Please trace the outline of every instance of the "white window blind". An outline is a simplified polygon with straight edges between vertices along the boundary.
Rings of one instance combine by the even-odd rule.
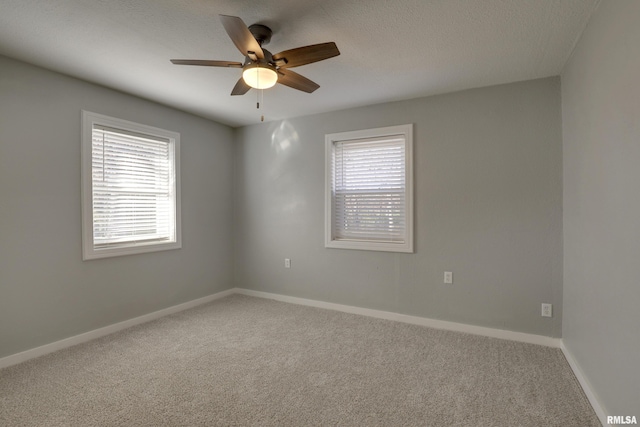
[[[83,238],[84,258],[88,259],[177,248],[181,247],[179,231],[178,154],[179,134],[93,113],[83,112]]]
[[[411,161],[411,125],[327,135],[328,178],[327,187],[327,234],[325,244],[329,247],[412,252],[411,177],[410,169]]]
[[[172,166],[170,141],[101,126],[94,126],[92,134],[92,177],[93,227],[94,247],[116,245],[129,242],[169,241],[174,239],[174,215],[172,203]]]
[[[334,147],[334,190],[335,194],[334,211],[334,238],[339,239],[348,239],[399,242],[404,242],[406,223],[404,210],[405,200],[405,151],[403,138],[394,137],[360,141],[345,141],[337,142]]]

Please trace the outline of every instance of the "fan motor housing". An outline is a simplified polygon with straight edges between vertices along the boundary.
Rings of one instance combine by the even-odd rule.
[[[272,35],[272,30],[268,27],[264,25],[258,24],[253,24],[248,27],[249,30],[258,42],[260,46],[265,45],[269,43]]]

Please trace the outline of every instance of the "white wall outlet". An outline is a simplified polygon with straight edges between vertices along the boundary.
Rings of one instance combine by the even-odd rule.
[[[444,283],[447,284],[453,284],[453,273],[451,272],[445,271],[444,274]]]
[[[289,258],[285,258],[284,263],[285,268],[291,268],[291,260]]]
[[[552,304],[544,303],[542,303],[542,307],[541,316],[544,317],[552,317]]]

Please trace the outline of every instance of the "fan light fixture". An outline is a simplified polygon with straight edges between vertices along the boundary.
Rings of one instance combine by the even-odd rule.
[[[246,66],[243,72],[243,78],[246,84],[253,88],[260,89],[265,89],[273,87],[278,82],[278,76],[276,71],[271,66],[260,66],[260,64],[251,64]]]

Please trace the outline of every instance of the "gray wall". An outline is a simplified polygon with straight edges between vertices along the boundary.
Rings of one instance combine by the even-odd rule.
[[[562,163],[560,78],[550,78],[348,110],[244,127],[237,130],[236,165],[235,280],[238,287],[439,319],[557,337],[561,335],[562,277]],[[324,134],[407,123],[414,123],[415,179],[415,254],[399,254],[324,248]],[[540,303],[554,303],[554,318],[540,317]],[[454,271],[454,285],[443,285],[443,271]],[[292,258],[292,269],[284,269],[284,257]]]
[[[232,237],[230,227],[232,220],[232,196],[233,130],[225,126],[149,102],[6,58],[0,56],[0,357],[12,354],[223,290],[232,286]],[[80,159],[80,128],[81,108],[181,133],[181,172],[183,249],[83,262],[81,248]]]
[[[640,415],[640,105],[640,58],[637,53],[640,46],[640,2],[633,0],[602,1],[590,21],[562,75],[562,89],[564,184],[564,300],[563,340],[610,415]]]

